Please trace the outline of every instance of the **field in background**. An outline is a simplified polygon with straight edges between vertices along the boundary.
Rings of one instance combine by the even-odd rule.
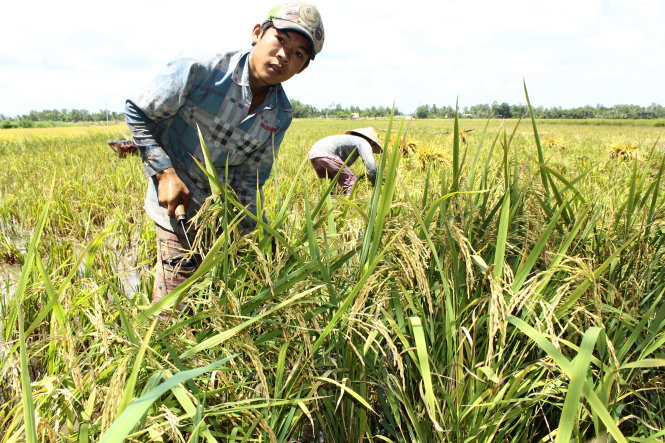
[[[665,129],[650,123],[624,125],[539,121],[536,136],[532,122],[461,120],[456,131],[454,120],[362,121],[296,120],[287,134],[265,192],[265,209],[271,224],[263,231],[245,239],[222,235],[208,239],[211,253],[195,278],[167,298],[162,308],[184,302],[188,310],[160,319],[149,305],[155,229],[141,210],[145,183],[139,157],[117,158],[105,141],[128,137],[126,126],[0,130],[0,273],[2,277],[0,375],[0,441],[120,441],[213,441],[357,441],[538,441],[601,438],[664,439],[665,419],[665,187],[664,183]],[[360,180],[350,200],[336,194],[327,182],[318,181],[306,158],[309,147],[319,138],[363,126],[394,132],[379,159],[385,180],[375,190]],[[201,221],[214,226],[233,226],[234,209],[216,201]],[[360,161],[351,169],[362,174]]]

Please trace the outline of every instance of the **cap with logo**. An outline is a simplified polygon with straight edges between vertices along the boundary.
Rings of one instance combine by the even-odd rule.
[[[266,20],[271,20],[275,28],[282,30],[294,30],[299,32],[306,36],[311,42],[313,51],[310,55],[310,59],[314,59],[316,54],[321,52],[325,37],[323,24],[319,13],[316,7],[310,4],[297,2],[290,2],[278,6],[272,9],[268,14]]]

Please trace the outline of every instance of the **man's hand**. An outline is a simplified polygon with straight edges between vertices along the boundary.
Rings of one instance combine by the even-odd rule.
[[[173,168],[169,168],[160,172],[156,175],[159,182],[158,187],[158,200],[161,205],[167,208],[168,214],[170,217],[174,217],[176,208],[179,204],[183,204],[185,208],[188,206],[190,198],[190,193],[187,187],[178,176]]]
[[[360,180],[364,180],[365,179],[369,180],[372,186],[375,186],[376,177],[376,173],[373,174],[363,173],[358,176],[359,181]]]

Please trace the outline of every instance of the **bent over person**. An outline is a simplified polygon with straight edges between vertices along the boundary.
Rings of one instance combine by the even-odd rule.
[[[373,186],[375,182],[377,169],[373,153],[382,153],[382,148],[378,141],[378,137],[374,128],[369,127],[350,130],[341,135],[328,136],[316,142],[311,148],[309,152],[310,161],[319,178],[328,178],[332,180],[339,173],[337,182],[346,196],[350,195],[354,185],[358,178],[348,167],[360,157],[365,165],[367,171],[366,175]]]
[[[254,25],[251,35],[253,48],[202,58],[181,58],[174,60],[143,94],[126,102],[126,121],[140,151],[148,184],[145,206],[147,213],[156,223],[157,237],[157,263],[154,288],[153,304],[195,272],[196,262],[186,260],[187,235],[174,217],[178,206],[185,206],[187,218],[194,215],[211,193],[207,177],[193,159],[204,162],[197,129],[200,129],[220,180],[231,188],[240,202],[256,215],[257,189],[260,197],[286,131],[292,120],[292,108],[280,83],[302,72],[321,50],[324,42],[324,29],[317,7],[304,3],[286,3],[271,10],[263,23]],[[240,224],[244,233],[254,229],[255,222],[247,217]]]

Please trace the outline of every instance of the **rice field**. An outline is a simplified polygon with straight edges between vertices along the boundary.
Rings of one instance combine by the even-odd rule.
[[[637,122],[625,126],[551,121],[397,120],[296,120],[287,134],[261,202],[270,222],[250,237],[233,235],[241,208],[221,191],[196,218],[201,228],[195,247],[206,256],[194,276],[155,306],[150,305],[155,249],[154,226],[142,211],[145,184],[138,156],[117,157],[105,143],[130,135],[125,125],[0,130],[0,313],[0,442],[223,442],[665,441],[665,128]],[[376,189],[361,179],[349,199],[336,192],[332,183],[318,180],[307,159],[308,148],[319,138],[363,126],[374,126],[385,139]],[[360,161],[351,167],[359,176],[364,168]]]

